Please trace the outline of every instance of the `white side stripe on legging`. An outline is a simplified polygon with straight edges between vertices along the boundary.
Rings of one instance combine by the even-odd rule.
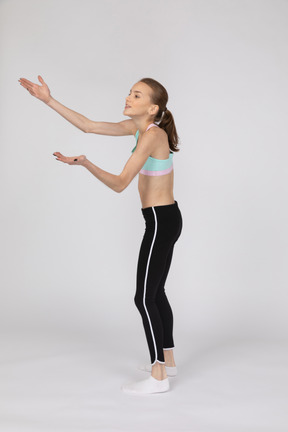
[[[157,232],[157,219],[154,207],[152,207],[153,212],[154,214],[155,224],[155,228],[153,240],[151,246],[147,263],[146,270],[144,285],[143,304],[147,315],[150,327],[153,340],[154,347],[155,353],[155,360],[153,364],[153,365],[156,363],[158,355],[157,353],[157,349],[155,339],[151,322],[145,303],[146,289],[147,279],[149,267],[149,264],[152,251],[156,236]]]

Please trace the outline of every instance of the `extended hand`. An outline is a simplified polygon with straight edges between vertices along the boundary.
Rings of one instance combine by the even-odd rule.
[[[56,156],[56,160],[58,160],[64,163],[66,163],[70,165],[81,165],[85,162],[86,158],[86,156],[85,155],[69,157],[66,157],[59,152],[54,152],[53,155]]]
[[[24,78],[21,78],[18,80],[23,87],[27,89],[30,93],[32,95],[44,102],[48,103],[51,97],[50,91],[47,85],[44,81],[42,77],[38,74],[38,79],[41,83],[42,85],[41,86],[30,81]]]

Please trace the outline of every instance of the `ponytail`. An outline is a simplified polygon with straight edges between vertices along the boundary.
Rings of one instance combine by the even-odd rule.
[[[179,144],[179,138],[177,134],[176,128],[173,116],[171,112],[167,109],[163,113],[160,123],[157,125],[161,128],[165,130],[168,136],[169,145],[170,149],[174,152],[177,152],[181,149],[177,148],[177,144]]]

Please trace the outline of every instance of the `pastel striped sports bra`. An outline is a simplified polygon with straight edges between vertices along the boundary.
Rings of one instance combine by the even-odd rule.
[[[173,154],[170,150],[170,154],[168,159],[157,159],[150,156],[148,158],[144,165],[140,171],[141,174],[151,176],[160,176],[168,174],[173,170]],[[138,129],[135,135],[136,140],[136,144],[133,150],[132,149],[132,153],[134,152],[137,146],[139,134],[139,130]],[[153,123],[152,122],[147,128],[145,132],[153,126],[160,127]]]

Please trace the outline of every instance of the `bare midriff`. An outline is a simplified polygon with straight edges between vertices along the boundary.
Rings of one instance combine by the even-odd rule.
[[[174,204],[173,186],[174,184],[174,168],[170,173],[165,175],[159,176],[150,176],[144,175],[139,173],[138,188],[140,196],[141,203],[143,209],[149,207],[157,206],[162,205]]]

